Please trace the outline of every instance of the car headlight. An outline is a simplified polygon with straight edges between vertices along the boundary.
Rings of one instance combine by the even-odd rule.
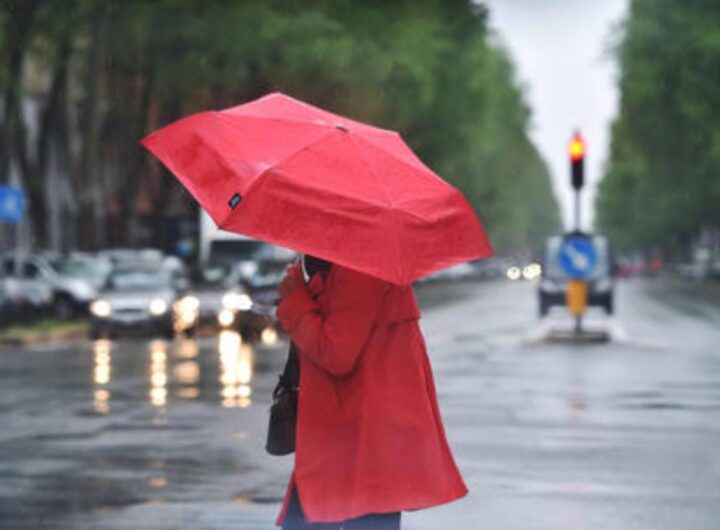
[[[93,302],[90,306],[90,312],[95,316],[101,318],[106,318],[110,316],[112,312],[112,308],[109,302],[101,299]]]
[[[199,301],[196,297],[192,296],[186,296],[178,301],[177,305],[179,310],[183,312],[194,312],[198,310],[199,306]]]
[[[158,316],[164,314],[167,310],[167,303],[162,299],[157,298],[151,301],[149,306],[149,310],[152,315]]]
[[[233,323],[235,318],[235,314],[229,309],[222,309],[218,314],[218,324],[222,327],[230,327]]]
[[[184,326],[190,326],[197,321],[199,313],[199,301],[196,297],[188,295],[176,301],[173,305],[173,310],[174,316],[177,322]]]
[[[516,266],[513,266],[508,269],[506,273],[507,278],[511,280],[519,280],[521,277],[522,273],[520,268]]]
[[[533,280],[541,276],[542,272],[542,268],[540,264],[536,263],[531,263],[523,268],[522,273],[523,278],[527,280]]]
[[[278,337],[277,331],[273,327],[269,326],[264,329],[261,333],[261,340],[263,344],[268,345],[273,345],[277,343]]]
[[[223,308],[235,311],[248,311],[252,306],[252,301],[249,295],[244,293],[228,292],[223,296],[222,301]]]

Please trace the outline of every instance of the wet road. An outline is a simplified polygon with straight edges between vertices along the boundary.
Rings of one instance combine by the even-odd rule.
[[[631,280],[620,284],[617,318],[592,317],[588,325],[611,334],[611,342],[579,344],[547,340],[572,324],[559,312],[539,323],[532,284],[504,282],[422,287],[423,320],[450,442],[471,492],[466,498],[447,506],[403,515],[407,530],[474,528],[501,530],[720,529],[720,305],[716,300],[651,280]],[[268,457],[263,451],[270,392],[284,359],[283,345],[248,348],[233,334],[183,341],[104,341],[0,350],[0,529],[271,529],[291,466],[291,459]]]

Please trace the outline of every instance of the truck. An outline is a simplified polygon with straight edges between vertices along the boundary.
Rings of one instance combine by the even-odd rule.
[[[264,242],[254,238],[219,229],[209,215],[201,207],[199,215],[199,258],[201,267],[211,264],[237,266],[240,272],[241,279],[250,281],[260,270],[262,264],[266,262],[279,263],[288,263],[294,259],[295,252],[286,248]]]

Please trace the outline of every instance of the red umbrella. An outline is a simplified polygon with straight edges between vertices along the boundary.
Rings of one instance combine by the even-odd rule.
[[[177,121],[145,137],[142,142],[176,175],[221,229],[247,235],[313,255],[398,284],[407,284],[427,274],[465,261],[492,256],[491,246],[476,215],[461,193],[426,167],[395,132],[370,126],[323,110],[279,93],[273,93],[254,101],[220,111],[201,112]]]

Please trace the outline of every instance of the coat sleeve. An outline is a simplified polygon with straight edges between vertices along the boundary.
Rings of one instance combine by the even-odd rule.
[[[304,286],[300,286],[287,295],[279,304],[277,314],[281,324],[298,347],[301,355],[322,369],[336,376],[347,375],[353,370],[371,332],[383,303],[389,285],[381,280],[335,265],[336,270],[332,273],[335,277],[328,284],[327,307],[322,307],[314,301]]]

